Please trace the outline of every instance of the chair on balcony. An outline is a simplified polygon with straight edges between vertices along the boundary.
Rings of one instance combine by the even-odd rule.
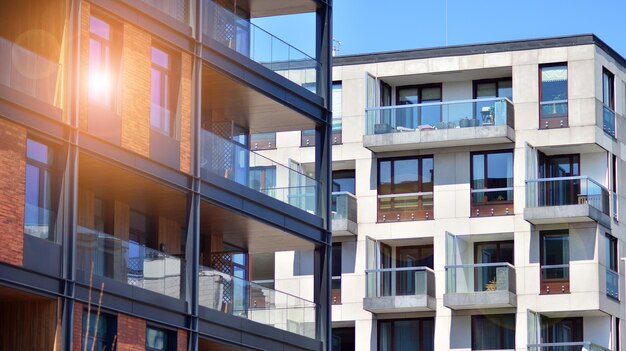
[[[481,110],[482,122],[483,126],[489,126],[494,125],[494,107],[492,106],[483,106]]]

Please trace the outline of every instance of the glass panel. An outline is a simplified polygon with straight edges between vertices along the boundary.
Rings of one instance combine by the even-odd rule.
[[[394,323],[394,351],[412,351],[420,349],[419,330],[419,321],[409,320],[410,321],[399,320],[395,320]]]
[[[395,160],[393,169],[394,173],[393,178],[393,193],[397,194],[402,193],[413,193],[419,191],[418,184],[418,159],[406,159],[404,160]]]
[[[498,97],[505,97],[511,100],[513,99],[512,94],[512,80],[508,79],[509,80],[502,80],[498,81]]]
[[[567,266],[569,263],[569,234],[552,234],[543,236],[543,242],[542,263],[543,277],[546,279],[565,279],[569,277],[569,271]]]
[[[391,326],[392,322],[379,322],[379,351],[392,351],[392,343]]]
[[[541,68],[541,115],[544,117],[563,115],[567,113],[567,66],[545,66]]]
[[[381,161],[379,164],[379,181],[378,190],[379,194],[383,195],[392,193],[391,178],[391,161]]]
[[[472,350],[495,350],[514,349],[515,329],[515,314],[510,315],[497,315],[473,316],[472,321]]]
[[[422,175],[421,181],[422,185],[421,192],[433,192],[434,164],[433,158],[421,158],[421,177]]]
[[[485,189],[485,177],[484,172],[485,164],[484,166],[485,154],[473,154],[472,157],[472,189]]]
[[[104,21],[96,17],[92,16],[90,16],[90,32],[101,37],[106,40],[110,40],[110,25]]]
[[[613,108],[614,104],[613,93],[613,75],[604,70],[603,75],[603,102],[604,106],[611,108]]]
[[[164,331],[156,329],[151,328],[147,327],[146,330],[146,348],[153,350],[163,350],[163,351],[167,350],[168,341],[167,339],[168,335]]]
[[[26,150],[27,158],[46,164],[51,164],[51,154],[48,146],[44,144],[31,139],[27,140]]]
[[[488,83],[478,83],[476,86],[476,97],[479,98],[493,98],[497,97],[497,93],[498,93],[496,86],[496,82],[490,82]]]

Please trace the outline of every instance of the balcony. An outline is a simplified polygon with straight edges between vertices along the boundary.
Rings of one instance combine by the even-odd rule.
[[[207,308],[250,320],[311,338],[315,338],[316,326],[315,322],[317,305],[313,302],[242,279],[204,266],[200,266],[199,275],[199,305]]]
[[[318,61],[291,45],[252,23],[248,20],[230,11],[213,1],[208,0],[203,2],[204,8],[202,33],[210,39],[258,63],[284,77],[304,87],[313,92],[317,92],[317,84],[318,76],[321,72],[321,65]]]
[[[76,258],[77,269],[84,272],[88,280],[93,266],[93,274],[178,299],[184,296],[184,260],[147,247],[141,244],[128,240],[123,240],[117,237],[91,229],[79,226],[77,230],[77,249]]]
[[[447,289],[444,295],[444,306],[448,307],[454,310],[511,307],[516,307],[516,284],[515,269],[510,263],[485,263],[481,264],[475,264],[446,266],[446,273]]]
[[[608,349],[590,342],[562,342],[560,343],[552,343],[530,344],[528,346],[528,351],[592,351],[611,351]]]
[[[609,207],[609,193],[607,189],[594,180],[586,176],[575,176],[573,177],[547,178],[526,180],[526,196],[527,202],[524,211],[524,219],[535,225],[542,224],[565,223],[594,221],[610,228]]]
[[[365,110],[365,122],[366,128],[363,140],[364,146],[374,152],[381,152],[472,145],[506,143],[514,141],[514,110],[512,102],[505,98],[453,101],[396,106],[369,108]]]
[[[367,294],[363,302],[363,308],[373,313],[419,312],[420,311],[433,311],[436,309],[435,290],[435,280],[434,271],[427,267],[408,267],[406,268],[397,268],[366,270]]]
[[[60,65],[46,57],[40,55],[4,38],[0,37],[0,62],[4,63],[0,67],[0,84],[53,106],[57,106],[58,97],[56,95],[60,69]]]
[[[187,0],[141,0],[150,5],[166,15],[175,19],[178,21],[188,24],[189,9],[188,7]]]
[[[357,231],[358,227],[357,222],[357,200],[355,196],[348,192],[332,192],[331,208],[332,214],[332,236],[337,237],[352,236],[357,235]]]
[[[230,180],[295,207],[313,214],[317,214],[317,201],[319,192],[321,188],[319,183],[314,179],[308,176],[274,161],[250,150],[244,145],[221,137],[207,130],[202,130],[202,149],[201,172],[202,176],[205,180],[210,173]],[[265,175],[262,180],[256,171],[261,169],[269,170],[274,176]],[[284,184],[278,187],[279,182]]]

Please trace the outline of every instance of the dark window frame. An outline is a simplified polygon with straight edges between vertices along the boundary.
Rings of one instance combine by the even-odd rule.
[[[493,350],[493,348],[486,349],[480,348],[476,344],[477,340],[475,340],[474,335],[474,330],[477,319],[492,319],[490,320],[498,319],[499,325],[500,338],[501,344],[495,349],[502,349],[500,350],[511,349],[515,349],[515,336],[513,339],[513,346],[507,345],[504,344],[504,335],[506,331],[502,324],[502,320],[505,318],[513,318],[514,329],[516,326],[516,317],[514,313],[512,314],[506,314],[484,315],[471,315],[471,340],[472,350]],[[514,331],[515,334],[515,328]]]
[[[556,62],[552,63],[540,64],[538,68],[538,75],[539,93],[538,97],[539,119],[539,129],[547,129],[554,128],[569,127],[568,121],[569,111],[569,68],[567,62]],[[567,73],[567,77],[565,82],[566,100],[567,100],[566,107],[566,112],[563,114],[555,114],[544,117],[542,114],[542,101],[543,87],[542,72],[543,68],[554,67],[558,67],[560,66],[564,66]]]
[[[342,242],[333,242],[332,246],[333,266],[331,266],[331,278],[332,282],[331,287],[331,305],[342,305],[341,295],[342,289],[341,290],[342,278],[341,262],[342,256]],[[338,255],[339,263],[339,272],[336,273],[334,264],[337,255]],[[338,281],[338,288],[336,285]],[[336,251],[338,254],[336,255]]]
[[[477,94],[477,87],[479,84],[494,83],[496,84],[496,97],[500,97],[499,94],[499,84],[502,82],[507,81],[511,82],[511,86],[512,84],[512,77],[503,77],[499,78],[493,78],[485,79],[473,80],[473,86],[472,84],[473,94],[473,100],[478,99]]]
[[[540,239],[540,294],[563,294],[561,293],[570,294],[570,281],[571,277],[569,264],[570,260],[570,255],[568,252],[568,258],[567,279],[562,279],[559,278],[555,279],[545,278],[543,266],[545,265],[544,248],[544,238],[548,236],[567,236],[568,244],[569,249],[569,244],[570,236],[569,232],[566,228],[565,230],[556,230],[542,231],[539,233]]]
[[[543,343],[573,342],[582,342],[584,335],[584,330],[583,317],[548,318],[542,315],[540,326],[540,333]],[[555,327],[557,324],[566,323],[571,323],[573,328],[569,329],[572,331],[572,340],[567,341],[555,340],[551,336],[555,333],[549,333],[550,329]]]
[[[61,153],[59,147],[52,142],[43,137],[34,136],[29,134],[27,137],[24,156],[25,162],[24,205],[24,216],[26,216],[26,207],[27,203],[26,194],[28,187],[26,176],[26,170],[29,165],[36,168],[39,172],[38,185],[38,194],[37,207],[50,211],[50,216],[48,226],[48,237],[44,239],[51,241],[56,241],[55,234],[56,205],[57,205],[59,198],[58,190],[62,187],[59,183],[60,179],[58,175],[62,173],[62,164],[56,160]],[[47,146],[48,154],[51,158],[48,164],[28,157],[28,140]],[[49,208],[46,207],[42,197],[46,191],[40,191],[45,188],[49,185]],[[46,177],[44,177],[42,171],[46,173],[48,178],[48,183],[45,182]],[[27,224],[24,221],[24,226]]]
[[[617,133],[616,129],[617,125],[616,120],[616,105],[615,92],[616,88],[615,83],[615,75],[604,66],[602,69],[602,84],[603,122],[603,130],[613,138],[615,138]],[[609,109],[612,116],[612,128],[604,123],[605,117],[605,108]],[[608,105],[605,99],[606,93],[605,86],[609,85],[609,98]],[[609,84],[606,84],[605,83],[605,78],[609,80]]]
[[[377,195],[390,195],[407,194],[394,192],[395,185],[394,183],[395,175],[394,177],[395,170],[394,165],[396,161],[411,160],[417,160],[417,183],[418,193],[424,192],[422,175],[423,171],[423,159],[431,159],[433,164],[431,182],[433,183],[432,198],[433,205],[429,206],[424,206],[422,196],[417,200],[418,205],[410,210],[406,211],[400,210],[395,210],[393,198],[390,202],[390,210],[381,212],[387,212],[391,215],[395,214],[400,216],[400,221],[426,220],[430,220],[434,219],[434,155],[422,155],[418,156],[408,156],[400,157],[382,158],[377,160]],[[389,194],[381,194],[380,175],[380,168],[382,162],[391,162],[390,167],[390,190]],[[377,222],[383,222],[387,221],[386,216],[387,213],[381,213],[380,204],[380,199],[377,200]]]
[[[115,341],[115,338],[118,333],[118,316],[113,313],[103,312],[105,311],[96,312],[92,306],[90,312],[87,307],[83,307],[81,333],[81,348],[86,347],[85,342],[87,340],[94,340],[94,339],[98,342],[103,343],[106,349],[111,349],[111,348]],[[104,319],[98,322],[100,327],[103,321],[115,327],[115,333],[112,335],[108,335],[105,337],[100,335],[95,338],[92,336],[87,336],[86,338],[86,319],[90,318],[89,315],[93,315],[97,318],[101,317]],[[90,329],[95,327],[94,323],[91,320],[89,325]],[[88,332],[91,335],[91,331]]]
[[[473,197],[471,190],[486,190],[490,189],[488,186],[488,154],[503,154],[510,153],[512,162],[513,178],[514,176],[514,172],[515,154],[513,149],[506,149],[504,150],[498,150],[478,151],[470,153],[470,202],[471,207],[470,212],[470,217],[477,217],[481,215],[485,216],[485,212],[480,213],[481,210],[485,210],[487,215],[495,216],[496,215],[512,215],[514,212],[514,193],[513,188],[511,191],[513,196],[513,200],[507,200],[489,201],[487,196],[483,197],[487,199],[481,203],[474,203]],[[474,155],[483,155],[484,159],[483,169],[484,179],[484,187],[481,189],[474,189]]]
[[[377,350],[380,351],[381,349],[381,342],[380,338],[381,336],[382,324],[387,323],[391,323],[390,332],[390,336],[391,343],[390,350],[394,351],[395,347],[394,326],[396,322],[400,321],[404,322],[409,321],[416,321],[419,323],[418,328],[418,340],[423,340],[424,336],[424,327],[423,322],[432,321],[433,337],[432,336],[433,344],[433,351],[435,348],[435,342],[434,338],[435,326],[435,317],[426,317],[422,318],[396,319],[391,319],[385,320],[380,318],[377,323],[377,336],[378,334]],[[427,351],[429,350],[422,350],[421,341],[419,347],[416,351]]]
[[[169,329],[149,323],[146,326],[146,343],[145,347],[146,351],[175,351],[177,346],[177,331]],[[150,329],[158,331],[163,332],[166,337],[165,343],[163,349],[159,349],[150,347],[148,347],[148,330]]]
[[[151,110],[150,128],[174,139],[178,139],[178,131],[177,104],[179,97],[178,85],[177,84],[180,80],[180,70],[181,66],[179,62],[177,51],[165,44],[153,39],[151,44],[150,85],[150,105],[156,104],[152,100],[152,78],[153,70],[158,71],[161,76],[160,93],[162,103],[159,107],[168,111],[170,122],[169,130],[165,130],[164,126],[160,128],[152,124],[152,112]],[[159,64],[155,63],[152,58],[152,52],[153,48],[166,54],[168,59],[168,68],[165,68]],[[163,81],[163,77],[167,77],[167,85]],[[161,105],[166,103],[166,106]]]
[[[110,16],[94,9],[89,15],[90,23],[92,17],[97,19],[105,23],[109,26],[109,39],[106,39],[96,34],[91,31],[91,24],[88,28],[88,47],[91,40],[98,42],[101,46],[100,59],[101,64],[99,70],[106,66],[106,52],[105,47],[109,49],[108,60],[109,64],[108,68],[110,76],[110,86],[108,87],[110,95],[110,101],[106,104],[102,104],[100,99],[92,99],[89,92],[90,86],[88,82],[87,97],[87,101],[97,104],[111,111],[116,111],[121,102],[118,95],[118,79],[121,66],[121,44],[122,40],[121,27],[121,23]],[[87,64],[88,80],[91,69],[89,60],[90,54],[88,51],[87,60]],[[119,42],[119,46],[114,44]]]
[[[424,103],[423,99],[423,95],[422,91],[425,89],[438,88],[440,97],[438,102],[443,102],[443,88],[442,83],[427,83],[429,84],[409,85],[397,86],[395,90],[396,90],[395,99],[396,106],[402,106],[413,105],[411,104],[400,104],[400,91],[403,89],[416,89],[417,91],[418,105]],[[420,106],[417,110],[417,123],[416,127],[423,124],[422,121],[422,111]],[[442,104],[439,107],[439,123],[443,122]]]
[[[605,252],[606,268],[613,271],[617,273],[619,265],[618,264],[619,259],[618,252],[618,239],[609,233],[605,233],[605,236],[611,250],[611,252]]]

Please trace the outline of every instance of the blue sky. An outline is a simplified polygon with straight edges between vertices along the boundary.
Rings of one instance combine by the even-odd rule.
[[[448,0],[448,45],[546,37],[575,34],[594,33],[623,56],[626,56],[626,0]],[[339,55],[440,46],[446,45],[445,24],[445,0],[334,0],[334,38],[342,42]],[[293,17],[275,24],[265,20],[257,22],[264,28],[309,53],[313,51],[313,41],[304,39],[301,33],[309,33],[314,23],[312,16],[289,16]],[[293,30],[300,27],[304,30]]]

